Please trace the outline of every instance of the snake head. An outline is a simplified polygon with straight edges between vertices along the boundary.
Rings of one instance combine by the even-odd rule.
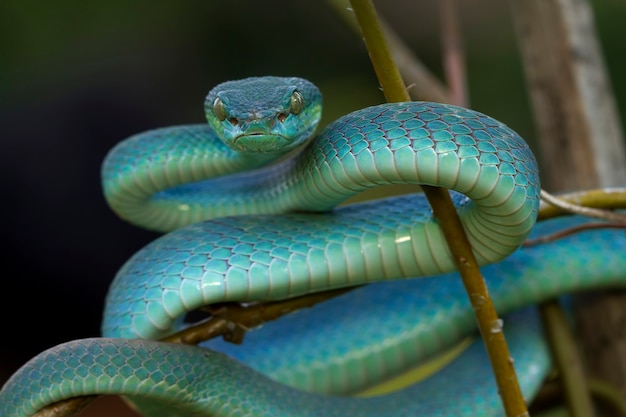
[[[205,113],[208,123],[227,146],[237,151],[247,153],[285,153],[303,144],[314,133],[321,117],[321,92],[311,83],[301,78],[289,77],[267,77],[255,77],[221,83],[211,90],[205,99]]]

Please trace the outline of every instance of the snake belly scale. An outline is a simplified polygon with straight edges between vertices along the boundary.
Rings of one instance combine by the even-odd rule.
[[[310,82],[297,78],[259,77],[219,84],[208,94],[205,105],[208,124],[169,127],[146,132],[123,141],[110,152],[103,165],[103,189],[110,206],[121,217],[137,225],[167,233],[136,253],[118,272],[108,293],[102,328],[103,338],[73,341],[40,354],[15,374],[0,391],[0,416],[29,416],[47,404],[72,396],[99,393],[123,394],[146,416],[179,415],[210,416],[261,415],[428,415],[500,415],[497,393],[479,391],[480,402],[469,404],[461,398],[472,383],[463,382],[467,375],[489,380],[490,369],[476,358],[484,355],[479,344],[466,351],[468,375],[449,370],[436,377],[458,404],[423,388],[428,395],[417,405],[415,392],[399,391],[388,398],[358,399],[321,395],[325,388],[309,388],[318,393],[301,392],[298,380],[284,386],[211,349],[166,344],[143,339],[156,339],[177,330],[186,312],[217,302],[277,300],[326,289],[453,272],[454,265],[438,225],[422,195],[416,195],[335,208],[348,197],[368,188],[391,183],[427,184],[456,190],[451,194],[480,265],[501,261],[517,249],[532,230],[539,204],[539,183],[535,160],[526,143],[510,128],[482,113],[449,105],[420,102],[385,104],[359,110],[337,120],[311,139],[321,113],[321,94]],[[522,349],[515,360],[540,370],[526,389],[534,390],[547,366],[545,345],[538,341],[533,349]],[[531,341],[529,334],[540,334],[535,320],[512,317],[511,344]],[[390,329],[382,328],[380,345],[359,352],[363,364],[381,352]],[[445,289],[454,288],[453,280],[436,277],[386,283],[410,282],[415,287],[438,280]],[[427,293],[422,292],[424,310],[441,315],[448,300],[433,308]],[[341,370],[344,380],[351,374],[375,374],[354,368],[354,355],[350,368]],[[341,298],[345,320],[350,319],[351,294]],[[556,283],[550,291],[539,292],[537,298],[559,294]],[[600,284],[615,284],[615,275],[608,272]],[[398,367],[413,359],[403,350]],[[390,323],[420,321],[403,315]],[[503,309],[521,306],[510,296]],[[310,346],[311,350],[333,352],[332,348]],[[302,146],[302,150],[285,159],[284,154]],[[605,261],[605,269],[622,267]],[[353,323],[352,332],[359,332],[360,323]],[[388,310],[394,310],[394,300],[388,300]],[[378,373],[389,376],[389,368]]]

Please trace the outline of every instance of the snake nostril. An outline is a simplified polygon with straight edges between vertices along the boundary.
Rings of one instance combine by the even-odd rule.
[[[228,119],[230,120],[228,121],[232,124],[230,125],[237,126],[239,122],[238,122],[237,118],[233,117],[232,117]]]
[[[278,120],[282,123],[286,120],[287,116],[285,113],[279,113],[277,117]]]

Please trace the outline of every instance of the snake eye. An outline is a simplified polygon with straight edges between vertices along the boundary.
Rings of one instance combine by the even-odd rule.
[[[218,120],[223,121],[226,119],[226,110],[223,101],[218,97],[214,100],[213,107],[213,111]]]
[[[294,91],[290,99],[290,112],[295,115],[299,114],[302,110],[304,106],[304,99],[301,93],[297,91]]]

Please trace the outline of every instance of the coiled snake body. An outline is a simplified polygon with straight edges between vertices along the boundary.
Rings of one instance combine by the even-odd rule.
[[[205,99],[208,124],[172,127],[146,132],[125,140],[110,152],[102,168],[106,200],[122,218],[146,228],[170,232],[136,253],[119,271],[108,294],[102,329],[104,337],[69,342],[42,353],[21,368],[0,391],[0,416],[29,416],[47,404],[73,396],[100,393],[123,394],[146,416],[177,415],[210,416],[261,415],[265,416],[502,415],[502,409],[481,344],[477,342],[449,367],[426,381],[383,397],[357,398],[326,395],[356,393],[378,380],[389,378],[473,332],[473,316],[445,242],[425,200],[418,194],[335,208],[348,197],[373,186],[396,183],[428,184],[453,189],[453,199],[472,246],[501,313],[567,292],[596,286],[623,285],[626,261],[617,255],[626,245],[613,231],[598,231],[515,252],[532,230],[539,205],[539,181],[534,157],[525,142],[509,128],[484,114],[450,105],[420,102],[385,104],[356,111],[331,124],[293,156],[270,163],[306,142],[315,130],[321,111],[321,95],[311,83],[298,78],[259,77],[224,83],[214,88]],[[242,348],[211,340],[203,348],[150,341],[176,331],[186,313],[204,305],[226,301],[278,300],[311,292],[375,282],[309,310],[297,312],[249,333]],[[549,357],[533,312],[505,317],[505,327],[525,394],[531,398],[549,368]],[[569,217],[536,226],[534,234],[586,221]]]

